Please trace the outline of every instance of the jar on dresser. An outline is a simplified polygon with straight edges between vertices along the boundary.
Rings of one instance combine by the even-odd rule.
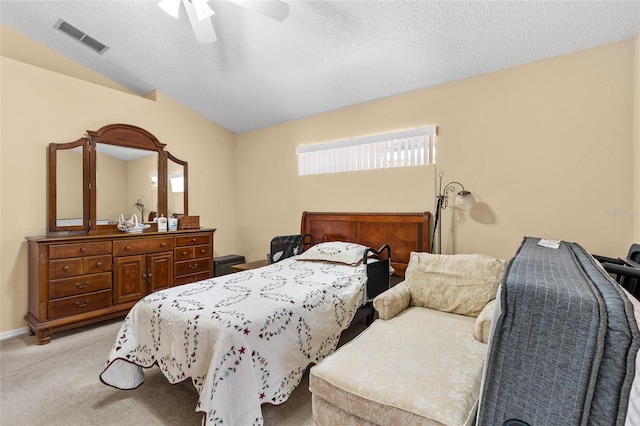
[[[39,345],[49,343],[53,333],[125,315],[138,300],[150,293],[165,288],[209,278],[214,276],[213,252],[215,229],[201,228],[200,229],[165,232],[146,232],[138,234],[101,234],[95,235],[63,233],[37,237],[27,237],[29,248],[29,309],[25,318],[31,331],[37,335]]]

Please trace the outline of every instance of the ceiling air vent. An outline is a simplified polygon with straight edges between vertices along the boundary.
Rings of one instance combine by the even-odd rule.
[[[70,36],[86,46],[90,48],[100,54],[103,54],[108,48],[107,46],[93,38],[61,19],[59,19],[56,23],[54,27],[55,28]]]

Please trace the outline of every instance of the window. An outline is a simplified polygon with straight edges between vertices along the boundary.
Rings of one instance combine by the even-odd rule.
[[[375,135],[352,139],[298,147],[296,151],[298,158],[298,175],[307,175],[391,168],[417,166],[435,164],[435,144],[437,129],[434,125],[416,129]]]

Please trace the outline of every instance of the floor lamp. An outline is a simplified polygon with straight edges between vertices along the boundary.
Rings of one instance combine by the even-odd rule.
[[[442,187],[442,180],[444,173],[440,171],[439,176],[439,187],[438,191],[435,217],[434,222],[434,228],[431,249],[432,254],[434,250],[435,237],[438,236],[438,254],[440,254],[442,241],[441,232],[440,217],[443,210],[447,208],[448,204],[449,193],[455,192],[458,186],[461,190],[458,192],[454,202],[460,204],[466,205],[473,204],[475,200],[470,191],[467,191],[461,183],[453,181]]]

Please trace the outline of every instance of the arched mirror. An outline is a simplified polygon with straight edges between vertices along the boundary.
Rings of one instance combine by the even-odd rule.
[[[188,214],[188,186],[187,163],[174,157],[164,149],[166,145],[160,142],[150,133],[138,127],[124,124],[112,124],[95,131],[87,131],[87,137],[71,143],[50,145],[49,160],[49,232],[79,230],[106,232],[116,230],[115,222],[121,213],[128,218],[135,213],[141,222],[152,221],[154,216],[178,214]]]

